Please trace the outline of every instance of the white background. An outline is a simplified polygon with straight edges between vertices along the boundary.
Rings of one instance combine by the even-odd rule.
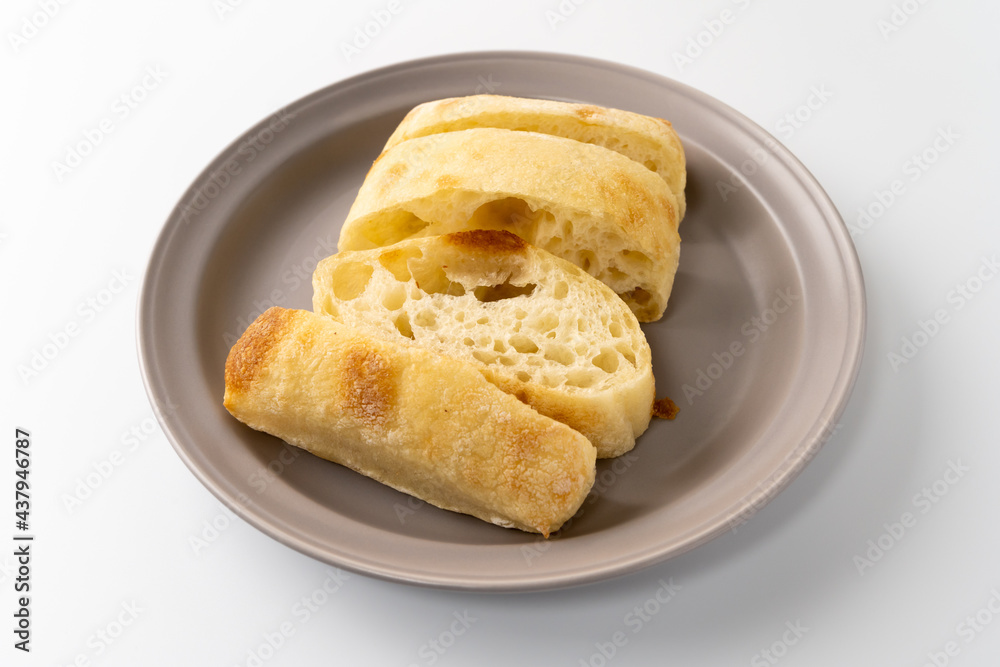
[[[51,2],[6,0],[1,13],[0,276],[4,371],[0,379],[0,542],[13,532],[13,437],[15,426],[32,432],[33,634],[30,656],[13,649],[13,548],[0,548],[0,665],[253,665],[263,644],[263,665],[431,665],[648,665],[997,665],[1000,610],[1000,449],[998,445],[1000,282],[982,261],[1000,254],[997,224],[999,13],[995,3],[939,0],[896,2],[897,10],[889,0],[806,3],[796,0],[681,2],[514,0],[499,2],[401,1],[392,20],[354,54],[342,49],[388,1],[329,3],[315,1]],[[819,179],[850,224],[898,179],[903,191],[854,239],[866,274],[869,322],[864,363],[841,428],[798,479],[744,527],[674,560],[605,583],[548,593],[488,595],[422,589],[351,575],[307,617],[296,604],[321,589],[331,570],[230,517],[184,466],[154,422],[138,372],[134,320],[141,275],[158,231],[186,186],[219,151],[251,125],[305,94],[360,72],[421,56],[487,49],[545,50],[604,58],[680,79],[737,108],[781,139]],[[893,367],[888,356],[941,308],[949,318],[907,363]],[[112,128],[69,174],[53,168],[105,118]],[[74,334],[38,374],[23,378],[17,368],[75,324]],[[681,589],[636,630],[628,615],[655,595],[662,579]],[[68,508],[66,498],[117,453],[111,472],[83,501]],[[119,98],[143,83],[147,71],[158,71],[126,116]],[[618,630],[628,640],[609,661],[599,652]],[[285,623],[295,631],[274,652],[264,642]],[[457,613],[475,621],[460,635],[450,635]],[[927,149],[934,162],[922,171],[910,160]],[[888,532],[906,511],[915,518],[904,531]],[[980,290],[960,307],[956,286]],[[916,497],[938,481],[934,504]],[[876,561],[869,540],[890,547]],[[798,110],[799,127],[777,125]],[[196,554],[191,537],[207,539]]]

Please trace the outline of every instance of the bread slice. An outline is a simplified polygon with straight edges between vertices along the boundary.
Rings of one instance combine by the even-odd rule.
[[[380,156],[364,181],[340,234],[339,250],[358,250],[390,245],[404,239],[474,229],[504,229],[583,268],[620,294],[640,321],[653,321],[663,316],[680,256],[675,197],[662,179],[638,163],[612,150],[564,138],[529,132],[484,128],[436,134],[403,141]]]
[[[678,220],[683,219],[685,212],[686,163],[682,144],[671,123],[663,119],[617,109],[585,104],[496,95],[475,95],[464,97],[442,99],[421,104],[409,112],[388,140],[384,150],[415,137],[474,128],[488,127],[536,132],[563,137],[608,148],[633,159],[656,173],[667,183],[677,200]]]
[[[555,420],[545,417],[485,380],[474,367],[414,346],[396,345],[382,338],[365,334],[310,312],[272,307],[253,322],[229,352],[225,373],[225,407],[240,421],[442,508],[472,515],[499,525],[549,535],[577,511],[594,483],[595,449],[583,436]]]
[[[345,251],[322,260],[313,274],[313,309],[349,326],[397,342],[406,342],[473,365],[491,382],[539,411],[581,432],[595,445],[599,459],[617,456],[634,448],[636,438],[648,428],[655,391],[650,349],[634,315],[610,289],[570,263],[529,244],[507,231],[478,230],[404,241],[386,248],[363,251]]]

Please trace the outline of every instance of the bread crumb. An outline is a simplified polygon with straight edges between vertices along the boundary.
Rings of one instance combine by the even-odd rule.
[[[655,400],[652,407],[652,416],[673,421],[679,412],[678,406],[668,397]]]

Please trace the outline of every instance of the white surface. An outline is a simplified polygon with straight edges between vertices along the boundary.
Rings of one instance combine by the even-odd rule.
[[[514,1],[483,3],[401,0],[387,25],[350,59],[341,50],[389,1],[350,3],[230,1],[67,3],[15,0],[0,12],[2,113],[0,253],[5,371],[0,382],[0,511],[8,518],[1,529],[0,613],[6,619],[0,665],[252,665],[266,635],[292,630],[259,664],[432,665],[502,664],[863,665],[995,665],[1000,654],[1000,455],[998,432],[1000,279],[986,281],[969,302],[952,290],[976,277],[984,258],[1000,257],[1000,239],[994,207],[1000,146],[997,127],[1000,13],[992,3],[896,1],[907,22],[884,37],[878,24],[893,17],[894,2],[801,3],[790,0],[685,3]],[[729,103],[774,133],[813,171],[850,223],[898,178],[905,189],[856,242],[865,273],[870,310],[866,356],[852,401],[834,437],[793,485],[733,534],[635,575],[577,589],[523,595],[458,594],[391,584],[356,575],[328,581],[330,568],[288,549],[234,518],[189,473],[154,424],[138,373],[134,335],[136,296],[145,262],[161,224],[185,188],[215,154],[249,126],[302,95],[367,69],[427,55],[487,49],[549,50],[611,59],[678,79]],[[13,444],[15,426],[32,432],[32,653],[13,650]],[[909,362],[894,370],[887,357],[941,308],[949,318]],[[52,165],[104,122],[112,131],[61,181]],[[79,328],[37,376],[23,381],[17,369],[73,322]],[[881,559],[859,572],[857,560],[907,511],[914,519]],[[117,450],[120,464],[72,511],[64,500]],[[949,128],[956,137],[920,177],[909,161]],[[796,129],[777,124],[808,101],[816,89],[825,98]],[[674,57],[692,38],[710,42],[707,24],[719,32],[693,61],[680,67]],[[144,98],[129,109],[119,97],[141,84],[148,70]],[[680,588],[667,604],[652,602],[664,580]],[[934,504],[918,495],[947,476],[957,483],[939,482]],[[27,20],[46,24],[17,45]],[[945,471],[958,462],[967,469],[960,477]],[[209,541],[195,552],[190,538]]]

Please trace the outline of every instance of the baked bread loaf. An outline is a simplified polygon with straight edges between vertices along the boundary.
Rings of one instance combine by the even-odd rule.
[[[432,101],[419,105],[409,112],[386,143],[385,150],[412,138],[445,132],[484,127],[529,131],[558,136],[605,147],[618,152],[642,164],[662,177],[676,197],[678,220],[683,219],[685,212],[686,163],[682,144],[669,121],[632,112],[593,105],[496,95],[476,95]]]
[[[599,458],[618,456],[634,448],[636,437],[648,428],[655,393],[649,345],[634,315],[612,290],[571,263],[527,243],[509,231],[479,230],[408,240],[384,248],[342,252],[322,260],[313,274],[313,312],[326,314],[349,327],[399,343],[412,344],[476,366],[489,381],[541,412],[579,431],[594,444]]]
[[[487,381],[474,367],[419,347],[403,345],[351,329],[329,318],[309,312],[272,307],[253,322],[227,355],[224,406],[242,422],[444,509],[470,514],[498,525],[549,535],[576,512],[592,487],[595,471],[595,449],[579,432],[540,414]]]
[[[628,304],[640,321],[654,321],[663,316],[680,256],[676,199],[662,178],[635,161],[606,148],[569,139],[531,132],[484,128],[434,134],[403,141],[377,158],[361,187],[341,231],[338,250],[359,250],[390,245],[405,239],[475,229],[504,229],[577,265],[612,288]]]

